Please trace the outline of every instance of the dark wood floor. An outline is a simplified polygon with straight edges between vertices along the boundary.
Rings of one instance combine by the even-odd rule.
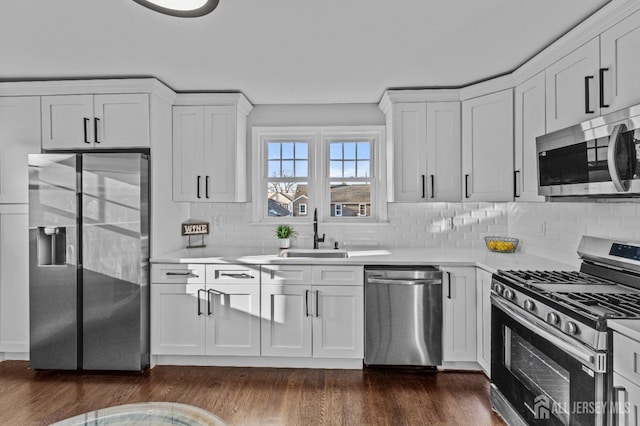
[[[100,408],[136,402],[165,401],[195,405],[218,415],[230,425],[502,425],[500,418],[491,410],[489,400],[489,383],[484,375],[477,373],[376,370],[328,370],[159,366],[144,374],[108,374],[66,373],[30,370],[26,361],[7,361],[0,363],[0,425],[38,425],[47,424]]]

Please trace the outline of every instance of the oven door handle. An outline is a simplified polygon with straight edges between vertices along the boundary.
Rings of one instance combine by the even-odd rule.
[[[606,355],[602,353],[598,353],[576,342],[568,342],[562,337],[557,335],[558,332],[550,328],[545,323],[541,323],[533,316],[523,311],[517,311],[506,303],[492,293],[491,298],[492,304],[503,311],[509,317],[520,324],[551,343],[570,355],[577,360],[586,364],[596,373],[606,373]]]

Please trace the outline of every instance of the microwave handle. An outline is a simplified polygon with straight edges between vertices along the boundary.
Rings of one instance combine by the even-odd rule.
[[[616,163],[616,151],[620,139],[619,135],[627,130],[627,126],[623,123],[614,126],[609,140],[607,156],[608,169],[613,183],[618,192],[626,192],[629,188],[629,182],[623,182],[620,176]]]

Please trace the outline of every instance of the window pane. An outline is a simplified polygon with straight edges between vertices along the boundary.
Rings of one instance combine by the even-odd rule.
[[[343,158],[342,148],[342,144],[340,143],[330,143],[330,150],[329,148],[330,154],[330,159],[334,160],[339,160]]]
[[[294,143],[282,143],[282,158],[285,159],[293,159],[294,157]]]
[[[308,161],[304,160],[296,160],[295,163],[295,176],[298,177],[307,177],[308,175]]]
[[[342,172],[342,165],[343,165],[342,161],[330,161],[330,177],[343,177]]]
[[[356,162],[354,161],[344,161],[344,166],[343,177],[356,177]]]
[[[361,142],[357,143],[357,151],[358,159],[369,159],[371,158],[370,153],[370,142]]]
[[[278,160],[272,160],[268,161],[268,177],[280,177],[281,173],[280,172],[280,161]]]
[[[332,216],[336,216],[336,211],[343,216],[361,217],[365,217],[369,215],[371,210],[371,187],[369,183],[361,183],[345,184],[338,182],[331,182],[330,189],[330,197],[331,201],[330,212]],[[365,211],[367,215],[362,215],[360,211]]]
[[[271,142],[267,144],[268,146],[268,159],[279,159],[280,157],[280,143],[273,143]]]
[[[298,159],[308,159],[308,143],[298,142],[296,143],[295,144],[295,158]]]
[[[350,160],[356,159],[356,143],[344,143],[344,158],[347,159],[352,159]]]
[[[292,161],[282,161],[282,170],[281,177],[293,177],[294,175],[294,162]]]
[[[357,177],[370,177],[370,162],[368,161],[358,161],[357,164]]]
[[[280,182],[268,181],[267,206],[267,216],[272,217],[297,216],[301,215],[306,216],[307,212],[308,196],[308,187],[307,183],[293,182]],[[301,209],[300,207],[301,203],[306,206]]]

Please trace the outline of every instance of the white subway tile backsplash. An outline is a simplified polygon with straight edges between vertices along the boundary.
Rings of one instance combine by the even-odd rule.
[[[508,223],[508,230],[510,235],[521,239],[520,249],[524,252],[556,259],[563,262],[577,266],[580,262],[577,256],[576,251],[581,238],[584,234],[624,240],[640,240],[640,219],[638,215],[638,203],[575,202],[565,203],[517,203],[509,204]]]
[[[406,247],[484,247],[482,237],[488,233],[502,235],[507,234],[509,207],[508,203],[388,203],[388,224],[359,224],[354,226],[320,223],[319,232],[326,233],[328,243],[323,244],[329,248],[335,240],[342,246],[355,247],[359,246]],[[191,208],[191,217],[208,221],[212,224],[217,216],[219,225],[211,228],[211,234],[204,239],[207,246],[224,248],[229,246],[245,248],[261,253],[271,252],[277,249],[277,242],[273,234],[273,226],[251,223],[251,205],[247,203],[192,203]],[[312,223],[307,223],[294,226],[300,235],[291,243],[295,247],[312,247]]]
[[[388,203],[388,224],[359,224],[354,227],[320,222],[319,231],[327,234],[327,242],[323,245],[330,248],[335,240],[343,247],[435,247],[484,248],[483,237],[487,235],[507,235],[520,239],[519,251],[552,258],[577,266],[579,261],[575,252],[581,236],[585,234],[630,240],[640,240],[640,209],[637,203],[602,203],[598,202],[545,203]],[[251,205],[247,203],[193,203],[191,207],[191,217],[208,221],[213,225],[215,217],[219,225],[211,227],[211,234],[205,238],[205,244],[214,247],[242,247],[257,254],[277,251],[278,245],[273,233],[274,226],[253,224],[251,220]],[[293,247],[312,247],[312,227],[311,222],[295,226],[300,236],[293,240]]]

